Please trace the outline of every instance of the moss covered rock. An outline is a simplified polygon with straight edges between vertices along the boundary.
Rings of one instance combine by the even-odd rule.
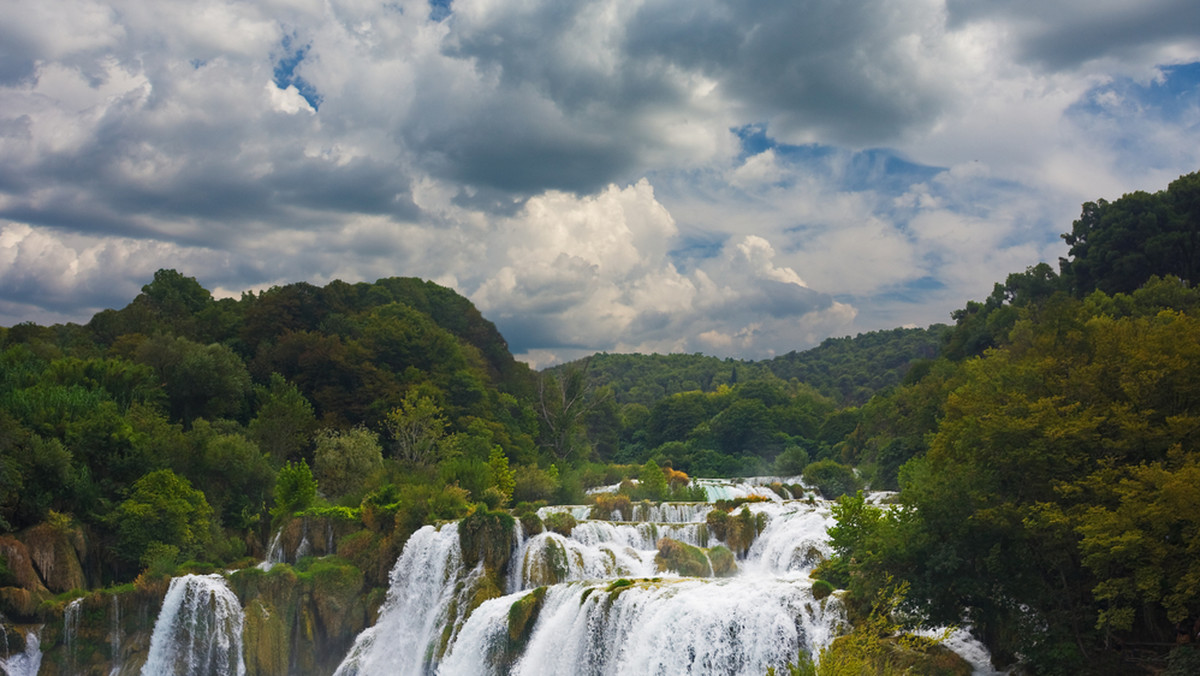
[[[658,571],[674,571],[684,576],[695,577],[710,577],[713,573],[709,560],[704,551],[698,548],[670,538],[662,538],[657,542],[658,552],[655,559]]]
[[[28,547],[30,558],[48,589],[55,593],[60,593],[88,588],[80,560],[86,552],[85,542],[82,532],[76,527],[41,524],[32,528],[24,534],[23,539]]]
[[[730,549],[722,545],[718,545],[708,549],[708,556],[712,569],[713,575],[717,577],[730,577],[737,574],[737,570],[736,558]]]
[[[565,512],[558,512],[548,515],[544,521],[545,529],[557,533],[565,537],[569,537],[571,533],[578,523],[572,514]]]
[[[489,573],[503,577],[512,554],[515,534],[515,519],[507,512],[478,509],[459,522],[460,545],[464,562],[468,567],[482,562]]]

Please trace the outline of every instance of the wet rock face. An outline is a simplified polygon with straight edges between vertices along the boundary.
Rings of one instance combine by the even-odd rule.
[[[0,554],[4,559],[10,574],[11,578],[8,582],[15,582],[16,587],[33,592],[47,591],[34,567],[30,552],[26,544],[10,536],[0,536]]]
[[[85,541],[82,532],[78,529],[61,529],[48,524],[41,524],[30,529],[23,537],[31,559],[46,587],[53,593],[61,593],[79,589],[85,589],[88,587],[80,560],[86,553]]]
[[[287,564],[279,564],[266,571],[254,568],[236,572],[230,576],[230,583],[245,609],[246,676],[297,674],[330,674],[353,643],[355,636],[367,627],[368,613],[363,597],[364,577],[359,569],[346,561],[327,559],[313,562],[307,569],[299,570]]]

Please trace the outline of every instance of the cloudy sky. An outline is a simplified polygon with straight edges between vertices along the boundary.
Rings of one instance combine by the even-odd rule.
[[[1066,254],[1060,239],[1087,200],[1155,189],[1200,168],[1200,15],[1193,0],[164,0],[5,0],[0,5],[0,323],[85,321],[100,308],[124,306],[163,266],[178,269],[221,296],[288,283],[418,276],[450,286],[472,299],[506,336],[514,353],[538,366],[596,351],[683,351],[756,359],[812,346],[827,336],[938,322],[1012,272]]]

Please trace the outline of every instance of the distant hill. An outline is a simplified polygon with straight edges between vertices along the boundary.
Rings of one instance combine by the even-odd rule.
[[[638,403],[649,406],[666,396],[687,391],[713,392],[721,385],[731,385],[775,377],[785,380],[796,379],[843,405],[862,405],[876,392],[900,383],[913,362],[937,357],[947,326],[938,324],[927,328],[895,329],[863,333],[853,337],[830,338],[811,350],[789,353],[770,360],[754,361],[725,359],[697,354],[617,354],[599,353],[587,358],[554,367],[549,371],[560,371],[567,368],[586,368],[589,380],[594,387],[608,387],[617,403]]]
[[[938,324],[925,328],[901,328],[862,333],[854,337],[828,338],[817,347],[805,351],[789,353],[762,363],[775,375],[786,380],[794,378],[813,387],[843,405],[861,405],[877,392],[900,383],[915,361],[937,358],[949,326]]]

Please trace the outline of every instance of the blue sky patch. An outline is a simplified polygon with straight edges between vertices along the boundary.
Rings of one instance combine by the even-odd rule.
[[[451,7],[453,0],[429,0],[430,10],[429,19],[436,22],[440,22],[452,13]]]
[[[316,88],[295,72],[306,56],[310,48],[308,44],[297,46],[293,35],[285,35],[282,41],[282,46],[285,55],[276,62],[273,73],[274,84],[283,90],[290,86],[295,86],[299,93],[314,110],[318,110],[323,98],[318,92]]]
[[[730,130],[741,140],[742,152],[739,157],[743,160],[771,149],[779,159],[793,166],[802,166],[807,170],[833,179],[839,189],[853,192],[869,190],[898,194],[905,192],[912,184],[928,181],[946,168],[920,164],[907,160],[894,151],[886,148],[875,148],[854,151],[821,144],[792,145],[780,143],[768,135],[766,124],[753,124]],[[832,162],[840,156],[846,159],[842,162]]]

